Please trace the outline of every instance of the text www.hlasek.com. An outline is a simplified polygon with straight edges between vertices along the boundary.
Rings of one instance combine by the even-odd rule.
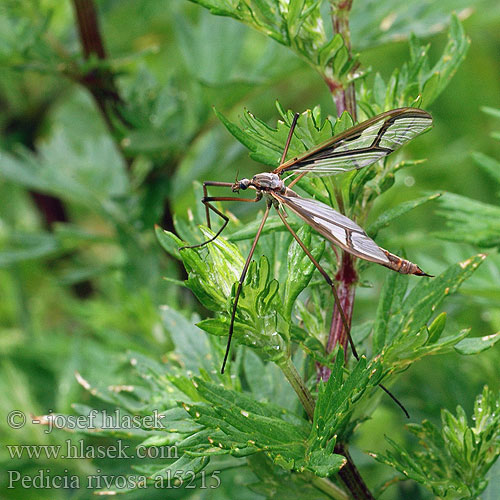
[[[85,445],[84,440],[79,440],[74,442],[67,438],[64,445],[6,445],[9,454],[11,459],[37,459],[41,458],[50,459],[129,459],[133,458],[144,459],[175,459],[179,458],[176,446],[162,446],[158,447],[154,446],[148,447],[141,445],[135,447],[135,453],[130,452],[131,446],[123,443],[121,440],[117,440],[117,444],[109,445]]]
[[[52,474],[50,469],[40,469],[34,473],[26,475],[17,470],[8,470],[8,489],[20,488],[49,489],[63,489],[67,488],[76,489],[83,487],[87,489],[130,489],[151,487],[161,489],[174,489],[182,487],[187,488],[214,489],[220,486],[219,470],[210,472],[202,471],[197,474],[191,470],[167,470],[160,475],[150,478],[143,475],[110,475],[102,474],[100,469],[84,478],[69,474],[68,469],[64,469],[64,474]],[[147,447],[140,445],[135,448],[135,453],[127,453],[131,447],[118,440],[116,445],[85,445],[83,440],[73,442],[68,439],[64,445],[6,445],[9,454],[11,459],[97,459],[102,458],[121,459],[142,458],[179,459],[178,452],[176,446]]]

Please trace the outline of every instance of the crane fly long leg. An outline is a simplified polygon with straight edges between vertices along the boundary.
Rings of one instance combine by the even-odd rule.
[[[297,121],[300,115],[299,113],[295,113],[289,132],[285,146],[282,155],[280,162],[280,165],[284,163],[294,131],[295,127],[296,127]]]
[[[225,215],[209,202],[216,201],[227,201],[250,202],[257,202],[261,200],[262,196],[259,192],[254,199],[249,199],[234,197],[209,197],[207,196],[203,198],[202,203],[205,205],[207,214],[209,213],[209,209],[214,212],[224,220],[224,222],[221,227],[213,237],[199,244],[183,246],[179,248],[179,251],[187,248],[192,249],[201,247],[213,241],[220,235],[227,225],[229,221],[228,217]],[[207,225],[210,229],[210,219],[208,214],[207,217]],[[203,190],[206,191],[205,185]]]
[[[203,192],[204,196],[203,198],[204,200],[208,198],[208,193],[207,186],[230,187],[232,187],[233,183],[214,181],[204,181],[203,184]],[[211,224],[210,219],[209,208],[206,203],[205,206],[205,210],[206,214],[207,226],[210,230],[211,228]]]
[[[208,226],[210,229],[209,220],[210,222],[209,215],[209,209],[213,211],[223,219],[224,221],[222,225],[215,235],[211,238],[201,243],[193,245],[188,245],[179,247],[179,251],[189,248],[190,249],[199,248],[215,240],[222,232],[227,225],[229,221],[228,217],[225,215],[210,203],[206,201],[202,201],[204,204],[206,209]]]
[[[290,188],[299,181],[302,177],[308,173],[309,172],[306,171],[302,172],[294,179],[289,183],[288,187]]]
[[[335,303],[340,313],[343,325],[350,343],[353,354],[356,359],[359,359],[355,346],[350,333],[350,328],[344,312],[334,283],[328,274],[312,255],[309,250],[301,240],[286,220],[283,214],[277,209],[278,214],[284,224],[297,242],[324,278],[327,283],[332,289]]]
[[[335,303],[340,313],[343,325],[346,331],[353,355],[356,360],[360,360],[351,335],[350,328],[338,296],[336,288],[333,282],[329,276],[319,263],[316,260],[288,223],[282,213],[277,209],[278,214],[286,227],[317,269],[321,273],[325,280],[332,289],[334,297]],[[382,384],[378,384],[381,389],[401,408],[407,418],[411,418],[408,412],[401,402]]]
[[[230,351],[230,347],[232,338],[237,307],[243,284],[258,241],[270,211],[270,204],[268,203],[260,225],[257,232],[246,261],[240,277],[234,299],[230,323],[227,345],[221,369],[223,375]]]

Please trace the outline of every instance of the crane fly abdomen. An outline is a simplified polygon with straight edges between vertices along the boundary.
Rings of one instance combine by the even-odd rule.
[[[381,250],[386,254],[390,264],[382,264],[386,267],[400,273],[405,274],[413,274],[419,276],[434,277],[431,275],[426,273],[418,266],[410,261],[401,258],[391,253],[384,249]]]

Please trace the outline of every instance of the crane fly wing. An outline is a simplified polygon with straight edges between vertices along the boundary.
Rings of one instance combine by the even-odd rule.
[[[313,199],[302,198],[293,191],[288,189],[284,195],[275,192],[271,194],[288,208],[302,219],[328,240],[350,253],[363,259],[385,265],[389,265],[390,263],[388,258],[381,248],[369,237],[363,229],[352,220],[336,211],[328,205]]]
[[[286,189],[285,193],[271,192],[272,196],[312,227],[329,241],[337,245],[349,253],[365,260],[380,264],[402,274],[413,274],[421,276],[430,276],[413,263],[397,256],[378,246],[366,233],[362,228],[349,218],[323,203],[313,199],[302,198],[290,189]]]
[[[306,152],[301,156],[290,160],[281,165],[273,172],[280,175],[286,172],[312,172],[317,175],[329,175],[365,167],[383,158],[426,130],[432,125],[432,118],[430,114],[417,108],[400,108],[380,114],[334,137],[314,148]]]

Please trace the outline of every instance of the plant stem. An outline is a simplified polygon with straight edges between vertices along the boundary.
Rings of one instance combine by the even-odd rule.
[[[355,284],[357,280],[357,274],[354,267],[354,258],[348,253],[343,251],[339,270],[336,276],[338,287],[337,291],[341,305],[349,326],[351,325],[355,294]],[[338,475],[355,500],[373,500],[373,496],[364,482],[350,455],[346,444],[339,441],[336,445],[334,451],[347,459],[347,463],[340,470]],[[328,82],[325,77],[337,109],[338,117],[345,111],[349,112],[355,122],[357,118],[355,87],[353,82],[347,85],[337,81]],[[330,0],[333,31],[342,35],[346,47],[351,55],[349,16],[352,5],[352,0]],[[329,336],[326,347],[326,352],[331,352],[337,343],[341,344],[346,356],[348,339],[339,310],[334,306]],[[336,196],[340,212],[345,212],[342,196],[340,192],[336,189]],[[320,375],[326,381],[330,375],[329,370],[325,367],[321,367]]]
[[[96,104],[111,133],[114,134],[116,128],[113,123],[113,116],[121,120],[121,114],[119,108],[122,102],[115,84],[113,73],[107,67],[99,68],[96,67],[79,76],[79,82],[86,87],[93,97]],[[105,61],[107,57],[98,21],[97,9],[93,0],[73,0],[80,40],[85,60],[90,60],[93,56],[101,61]]]
[[[341,304],[349,325],[351,324],[355,293],[354,283],[358,280],[351,255],[343,251],[339,270],[336,277],[338,284],[338,293]],[[352,0],[330,0],[333,31],[342,35],[345,44],[349,51],[349,56],[351,51],[349,20],[349,16],[352,5]],[[350,83],[347,87],[339,83],[334,89],[330,88],[337,110],[337,115],[339,116],[347,110],[356,121],[356,100],[354,83]],[[326,347],[327,352],[331,352],[338,342],[342,346],[347,360],[348,337],[343,324],[341,315],[336,306],[334,307],[328,341]],[[336,197],[341,213],[345,212],[341,193],[336,189]],[[329,370],[323,368],[320,375],[324,380],[329,378]]]
[[[313,420],[315,406],[315,402],[311,394],[300,375],[297,371],[290,357],[278,365],[296,393],[310,419]]]
[[[340,303],[348,323],[349,328],[351,326],[355,292],[355,283],[357,279],[357,275],[355,270],[352,256],[348,252],[343,252],[342,257],[341,266],[337,274],[336,279],[339,284],[337,292],[339,297]],[[347,332],[344,327],[341,315],[335,304],[332,315],[332,320],[326,349],[328,353],[333,351],[334,347],[338,344],[343,346],[346,361],[348,352],[347,348],[348,340]]]
[[[342,467],[338,473],[342,481],[348,489],[355,500],[375,500],[375,497],[371,493],[364,482],[349,453],[346,445],[342,443],[337,443],[334,449],[335,453],[342,455],[347,458],[347,463]]]
[[[311,482],[311,484],[324,493],[328,495],[328,496],[337,500],[350,500],[350,496],[344,491],[335,484],[326,478],[322,478],[315,476],[314,477]]]
[[[341,34],[345,45],[349,52],[349,56],[351,56],[351,42],[349,22],[349,17],[352,4],[352,0],[330,0],[331,8],[331,14],[333,30],[334,34]],[[350,83],[346,88],[342,83],[338,82],[333,88],[329,85],[337,110],[338,117],[346,110],[350,113],[355,122],[357,118],[356,100],[354,83]]]

